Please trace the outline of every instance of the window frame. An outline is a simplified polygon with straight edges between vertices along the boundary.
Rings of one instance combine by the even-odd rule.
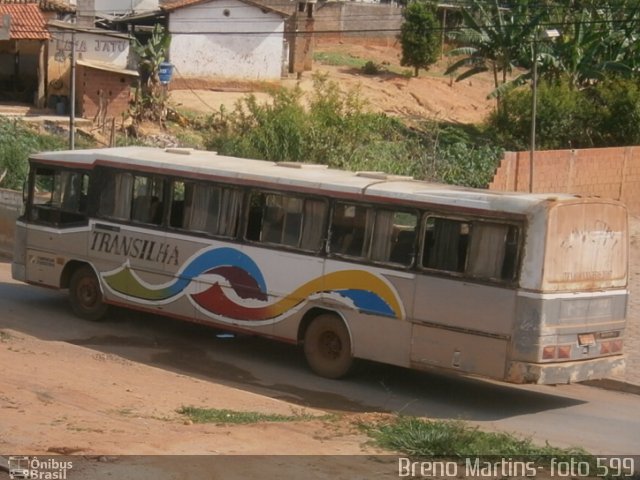
[[[167,190],[169,186],[170,176],[153,172],[146,172],[142,170],[130,170],[99,165],[91,172],[89,193],[90,203],[89,215],[98,219],[103,219],[108,221],[127,225],[142,226],[146,228],[166,230],[168,213]],[[162,195],[159,199],[162,209],[159,223],[145,222],[133,219],[133,203],[135,199],[134,190],[136,177],[146,177],[159,180],[162,185]],[[107,183],[107,175],[115,176],[122,174],[128,174],[132,176],[130,208],[128,218],[122,218],[111,215],[107,215],[100,211],[101,196]],[[92,180],[95,176],[97,180]]]
[[[295,192],[288,192],[280,190],[263,188],[251,188],[246,188],[244,199],[243,212],[241,220],[242,224],[239,229],[239,240],[246,244],[272,249],[279,249],[287,251],[298,252],[320,256],[326,255],[328,230],[328,224],[331,212],[331,203],[328,197],[318,195]],[[247,237],[250,222],[252,197],[257,194],[266,196],[273,195],[288,198],[302,200],[302,216],[300,221],[301,225],[298,246],[294,246],[283,243],[277,243],[251,239]],[[317,249],[305,249],[300,245],[304,234],[306,200],[320,202],[325,206],[323,224],[321,229],[322,235]],[[260,224],[262,233],[262,226],[264,219],[264,207],[263,209]]]
[[[64,166],[43,164],[41,163],[30,163],[27,184],[28,192],[24,218],[29,222],[34,224],[54,226],[62,229],[75,227],[88,224],[89,218],[91,214],[90,209],[90,202],[92,186],[92,174],[91,170],[82,168],[72,168]],[[38,170],[52,170],[54,181],[56,176],[63,173],[76,174],[86,178],[87,186],[84,200],[86,201],[83,210],[78,199],[78,210],[63,208],[63,204],[58,207],[51,206],[46,206],[46,203],[38,204],[34,203],[35,197],[36,178]],[[52,220],[44,220],[40,218],[36,218],[36,210],[43,208],[54,214]],[[67,221],[62,221],[61,216],[64,214],[78,216],[77,220]],[[55,180],[50,192],[52,201],[55,193]],[[82,184],[85,180],[81,180],[80,190],[82,195]]]
[[[404,270],[412,270],[416,265],[419,252],[415,249],[419,247],[419,237],[421,225],[422,212],[416,208],[406,207],[394,208],[396,205],[388,205],[380,203],[369,203],[353,201],[346,199],[337,199],[332,202],[332,206],[329,218],[329,226],[328,239],[326,243],[327,256],[331,258],[343,259],[360,263]],[[381,260],[376,260],[371,258],[373,247],[377,219],[379,211],[387,211],[393,214],[404,213],[412,215],[416,218],[415,236],[413,243],[414,249],[410,264]],[[331,251],[331,243],[333,235],[333,219],[337,204],[342,204],[351,205],[364,208],[368,211],[373,209],[374,217],[369,239],[364,238],[363,242],[368,242],[366,256],[356,255],[352,255]]]
[[[243,229],[244,215],[244,210],[246,198],[246,188],[240,185],[234,184],[224,184],[220,182],[204,181],[189,177],[180,177],[172,176],[168,178],[166,193],[168,200],[165,214],[166,230],[186,235],[190,235],[201,238],[208,238],[224,240],[225,241],[238,240]],[[212,233],[205,230],[193,230],[184,227],[172,225],[172,221],[171,217],[173,209],[174,199],[174,187],[177,182],[181,182],[186,185],[188,183],[209,187],[217,188],[223,190],[234,190],[239,196],[239,206],[236,215],[236,223],[233,235],[224,235],[217,233]],[[183,206],[183,219],[186,212],[186,196]]]
[[[417,270],[421,272],[473,282],[493,284],[503,286],[513,286],[518,284],[519,280],[522,261],[522,250],[526,230],[525,222],[512,219],[498,217],[469,215],[462,215],[455,213],[448,213],[429,210],[424,212],[421,222],[418,257],[416,263]],[[503,225],[510,228],[515,228],[517,233],[517,240],[512,278],[507,279],[473,275],[467,273],[471,243],[474,228],[474,224],[492,224]],[[428,219],[433,217],[468,223],[470,227],[469,241],[466,247],[465,265],[462,272],[427,267],[423,265],[425,251],[426,231]],[[506,241],[505,243],[505,256],[506,252]]]

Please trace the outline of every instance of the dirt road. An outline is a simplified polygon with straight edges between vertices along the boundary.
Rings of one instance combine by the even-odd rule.
[[[580,445],[595,453],[631,453],[640,451],[639,397],[577,385],[557,387],[507,385],[483,381],[445,377],[367,363],[358,376],[344,381],[321,379],[309,372],[298,349],[253,337],[227,338],[208,328],[162,318],[116,310],[105,323],[84,322],[71,314],[64,293],[25,285],[10,279],[9,263],[0,263],[0,296],[4,310],[0,322],[0,365],[4,366],[0,382],[0,431],[0,452],[104,454],[339,454],[372,454],[378,452],[355,424],[360,419],[374,418],[389,411],[434,418],[463,418],[486,429],[505,430],[559,446]],[[191,424],[175,410],[188,405],[265,413],[322,415],[328,410],[339,414],[330,418],[312,418],[301,421],[239,425]]]

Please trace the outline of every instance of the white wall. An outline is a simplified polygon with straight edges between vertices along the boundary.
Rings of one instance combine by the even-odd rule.
[[[117,67],[126,68],[129,54],[129,43],[127,39],[89,33],[77,32],[76,37],[76,50],[77,58],[88,61],[96,61],[110,64]],[[53,30],[48,50],[48,75],[47,96],[58,95],[68,95],[70,90],[70,58],[72,47],[72,34],[67,31]]]
[[[127,67],[127,60],[129,52],[129,41],[125,38],[120,38],[104,35],[94,34],[90,33],[78,32],[76,35],[76,52],[77,58],[89,61],[98,61],[108,63],[121,68]],[[68,59],[71,53],[72,47],[72,35],[70,32],[54,31],[49,42],[49,63],[65,63]]]
[[[272,12],[265,13],[259,8],[248,5],[237,0],[217,0],[184,8],[169,13],[169,30],[171,34],[170,60],[176,67],[176,75],[204,77],[217,76],[250,79],[276,79],[281,77],[283,57],[283,44],[284,18]],[[262,32],[257,34],[249,32]]]

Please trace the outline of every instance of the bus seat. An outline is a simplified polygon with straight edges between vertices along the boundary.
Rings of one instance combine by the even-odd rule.
[[[415,234],[415,230],[405,230],[399,232],[395,243],[390,254],[389,260],[395,263],[399,263],[405,265],[410,265],[414,251]]]

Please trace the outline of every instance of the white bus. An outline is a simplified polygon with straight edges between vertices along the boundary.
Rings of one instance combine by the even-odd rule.
[[[18,220],[13,277],[32,284],[68,290],[74,313],[92,321],[102,318],[111,304],[263,336],[302,346],[312,371],[332,379],[346,375],[356,357],[416,369],[438,369],[520,383],[564,383],[604,377],[624,369],[622,350],[626,315],[628,234],[626,207],[615,201],[562,194],[517,194],[453,187],[374,172],[345,172],[318,165],[250,160],[191,150],[127,147],[43,153],[31,156],[24,215]]]

